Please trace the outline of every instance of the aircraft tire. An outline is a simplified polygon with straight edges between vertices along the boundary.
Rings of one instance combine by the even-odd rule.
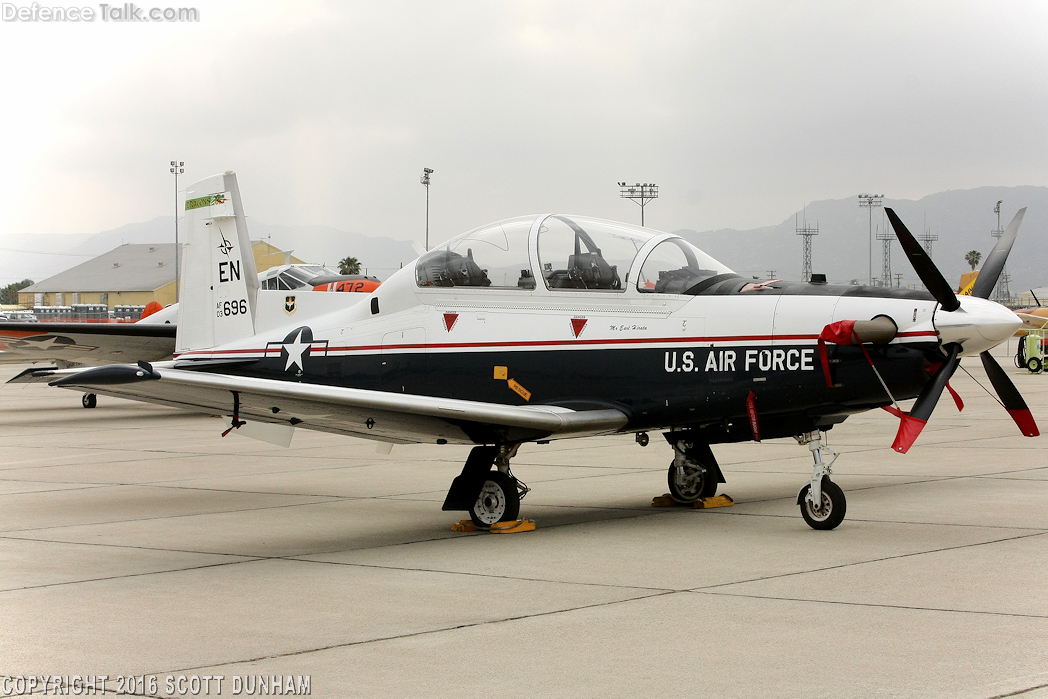
[[[1043,370],[1043,365],[1042,360],[1036,357],[1031,357],[1027,362],[1026,367],[1030,372],[1035,373],[1039,373]]]
[[[97,399],[96,394],[90,393],[85,393],[82,397],[82,406],[86,409],[91,409],[96,407],[97,403]]]
[[[693,481],[678,483],[675,464],[671,461],[667,475],[667,479],[670,495],[675,501],[683,503],[691,503],[703,498],[712,497],[716,494],[718,483],[711,469],[706,466],[706,472]],[[697,470],[685,464],[685,476],[689,477]]]
[[[470,516],[475,525],[486,528],[498,522],[513,521],[517,519],[519,514],[520,500],[516,480],[497,470],[492,470],[486,474],[486,478],[476,502],[470,509]]]
[[[820,512],[814,512],[806,497],[810,489],[810,484],[805,486],[800,493],[800,507],[802,516],[807,524],[815,530],[831,530],[837,527],[845,518],[846,510],[846,499],[842,490],[826,476],[822,482],[822,498],[823,506]]]

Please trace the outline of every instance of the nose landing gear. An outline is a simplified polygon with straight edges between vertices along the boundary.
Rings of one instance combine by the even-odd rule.
[[[839,455],[822,443],[821,431],[814,431],[795,437],[800,445],[807,445],[813,456],[815,462],[810,483],[805,485],[798,494],[797,503],[800,507],[802,516],[809,526],[817,530],[832,530],[842,522],[846,513],[846,498],[841,488],[831,481],[832,465]]]

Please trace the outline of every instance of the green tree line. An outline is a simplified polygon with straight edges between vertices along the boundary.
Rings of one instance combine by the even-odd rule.
[[[0,289],[0,303],[7,305],[13,305],[18,303],[18,291],[34,284],[33,280],[27,278],[21,281],[12,283]]]

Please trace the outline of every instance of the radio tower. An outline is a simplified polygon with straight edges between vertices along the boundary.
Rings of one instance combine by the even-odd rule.
[[[938,240],[938,234],[932,234],[930,229],[926,223],[926,213],[925,216],[925,220],[924,233],[917,238],[924,244],[924,249],[930,259],[932,256],[932,243]]]
[[[926,218],[926,214],[925,212],[924,233],[918,236],[918,240],[923,243],[924,249],[929,259],[932,259],[932,243],[938,240],[938,234],[931,234],[931,229],[927,227]]]
[[[818,235],[818,224],[814,227],[809,227],[805,221],[802,227],[796,215],[795,216],[796,234],[803,237],[802,280],[806,282],[810,281],[812,273],[812,262],[811,260],[812,248],[811,236]]]
[[[1000,277],[995,292],[995,300],[999,303],[1004,303],[1010,300],[1010,277],[1005,264],[1002,268]],[[1000,239],[1003,235],[1003,231],[1000,220],[1000,211],[1003,200],[999,200],[994,207],[994,211],[997,216],[997,227],[991,231],[991,235],[996,239]]]
[[[883,286],[891,287],[892,283],[891,260],[890,244],[894,236],[887,229],[880,231],[878,226],[878,231],[875,238],[883,243],[882,252],[882,273],[881,278]]]

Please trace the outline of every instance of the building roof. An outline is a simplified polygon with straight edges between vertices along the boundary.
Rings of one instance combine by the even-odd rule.
[[[157,243],[153,244],[126,244],[21,290],[20,293],[75,292],[105,292],[154,291],[175,280],[175,243]]]

